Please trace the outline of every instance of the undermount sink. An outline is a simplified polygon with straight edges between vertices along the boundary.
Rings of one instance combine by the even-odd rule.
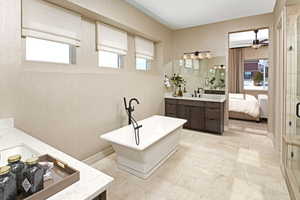
[[[21,155],[22,159],[22,161],[24,161],[29,158],[36,156],[39,156],[39,154],[35,151],[26,145],[24,144],[20,144],[22,145],[19,145],[5,149],[0,150],[0,166],[2,166],[7,165],[7,161],[8,157],[14,155],[18,154]]]

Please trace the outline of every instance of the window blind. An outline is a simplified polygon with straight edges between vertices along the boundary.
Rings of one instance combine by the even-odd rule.
[[[43,0],[22,0],[22,37],[31,37],[59,42],[65,43],[77,46],[80,46],[81,32],[81,16],[78,14],[68,10],[47,2]]]
[[[135,38],[135,45],[136,53],[136,57],[141,58],[143,58],[153,60],[154,58],[154,42],[151,41],[137,36]]]
[[[128,50],[128,48],[127,33],[108,25],[101,23],[97,22],[97,50],[107,51],[120,54],[121,55],[126,55]]]

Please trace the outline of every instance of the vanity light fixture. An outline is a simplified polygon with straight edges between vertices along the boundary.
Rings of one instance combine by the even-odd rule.
[[[214,65],[214,69],[225,69],[225,65]]]
[[[194,51],[196,52],[192,52],[184,53],[183,58],[184,59],[208,59],[212,58],[212,55],[210,51]]]

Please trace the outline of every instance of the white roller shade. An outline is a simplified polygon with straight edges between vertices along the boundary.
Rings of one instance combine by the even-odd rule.
[[[27,36],[42,39],[65,43],[77,46],[80,46],[81,30],[81,17],[80,15],[60,7],[47,2],[43,0],[22,0],[22,36],[27,37]]]
[[[101,23],[97,22],[97,50],[107,51],[117,53],[121,55],[126,55],[128,50],[128,46],[127,33],[125,32],[108,25]]]
[[[141,58],[152,59],[150,60],[154,59],[154,42],[147,40],[143,38],[135,36],[135,45],[136,53],[136,57]]]

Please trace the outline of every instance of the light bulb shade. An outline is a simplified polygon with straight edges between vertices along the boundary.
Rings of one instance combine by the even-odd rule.
[[[201,53],[199,53],[198,58],[200,59],[204,59],[205,58],[203,54]]]
[[[211,53],[207,53],[206,56],[206,58],[211,59],[212,57]]]
[[[190,58],[193,59],[195,59],[195,55],[193,54],[191,54]]]
[[[185,53],[183,56],[183,59],[187,59],[188,57]]]

